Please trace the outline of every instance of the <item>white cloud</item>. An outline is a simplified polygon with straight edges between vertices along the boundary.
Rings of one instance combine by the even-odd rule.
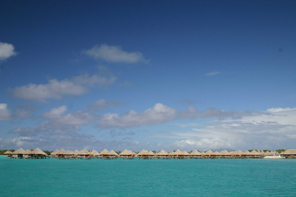
[[[88,113],[81,111],[66,114],[67,107],[63,105],[57,108],[54,108],[50,111],[43,114],[42,117],[51,120],[53,124],[64,125],[71,125],[76,126],[89,124],[92,118]]]
[[[94,107],[103,108],[111,106],[115,106],[122,105],[122,102],[118,101],[107,101],[104,99],[100,99],[96,101],[90,106]]]
[[[167,106],[160,103],[157,103],[151,110],[151,108],[146,110],[142,113],[138,113],[132,110],[131,110],[124,115],[123,116],[119,116],[119,114],[105,114],[100,120],[100,124],[98,124],[102,127],[132,127],[144,125],[153,125],[162,123],[170,121],[176,118],[177,112],[177,110],[173,108]]]
[[[0,120],[10,120],[11,118],[11,113],[9,109],[7,108],[7,104],[3,103],[0,103]]]
[[[122,62],[123,63],[131,63],[146,62],[149,60],[146,60],[142,54],[142,53],[135,51],[137,52],[127,52],[122,50],[121,47],[115,46],[110,46],[105,44],[101,44],[103,45],[97,46],[97,45],[88,50],[85,50],[84,53],[96,59],[102,59],[108,62],[118,63]]]
[[[66,96],[78,96],[86,93],[89,87],[99,86],[98,87],[106,86],[110,85],[114,83],[116,79],[114,76],[109,78],[104,77],[97,75],[90,76],[86,75],[83,75],[75,77],[71,79],[67,79],[60,81],[53,79],[49,80],[47,84],[30,84],[23,86],[14,88],[12,91],[13,95],[19,98],[30,100],[36,100],[34,101],[44,102],[48,99],[61,99]]]
[[[8,59],[8,58],[13,56],[17,54],[16,53],[14,50],[14,46],[12,44],[0,42],[0,60],[3,60]]]
[[[154,107],[146,110],[142,113],[139,113],[132,110],[128,111],[125,115],[121,116],[119,114],[113,113],[109,113],[102,116],[100,120],[99,126],[103,128],[110,127],[119,127],[123,128],[128,127],[133,127],[145,125],[154,125],[163,123],[174,120],[175,119],[189,119],[196,118],[197,116],[197,110],[193,107],[191,106],[186,109],[188,110],[183,111],[179,111],[173,108],[160,103],[156,103]]]
[[[173,132],[169,135],[154,136],[156,137],[179,138],[184,138],[187,140],[176,141],[173,145],[181,147],[204,149],[226,148],[241,149],[269,149],[274,150],[280,148],[295,148],[296,140],[296,108],[271,108],[264,112],[258,113],[245,114],[239,118],[235,118],[232,116],[228,116],[228,118],[223,120],[219,119],[202,125],[188,132]]]
[[[210,72],[205,74],[205,76],[213,76],[221,74],[220,72],[216,71],[214,72]]]
[[[189,139],[178,141],[176,141],[171,145],[177,149],[188,150],[192,150],[197,149],[201,150],[214,149],[231,149],[233,148],[232,144],[222,139],[218,138],[205,138],[198,140],[193,139]]]

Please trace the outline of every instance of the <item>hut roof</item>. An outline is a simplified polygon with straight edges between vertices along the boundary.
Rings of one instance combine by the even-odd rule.
[[[213,151],[209,150],[206,152],[206,155],[210,155],[214,153]]]
[[[227,156],[232,155],[226,150],[224,150],[220,152],[220,155]]]
[[[100,154],[98,151],[94,150],[92,152],[94,156],[99,156]]]
[[[236,151],[237,154],[240,155],[243,153],[241,150]]]
[[[60,151],[59,151],[55,154],[58,155],[64,155],[64,152]]]
[[[137,156],[148,155],[148,151],[143,149],[143,150],[138,153]]]
[[[57,149],[50,154],[52,155],[56,155],[57,151],[58,152],[60,151]]]
[[[162,149],[162,150],[157,153],[156,154],[156,155],[163,156],[167,156],[169,154],[167,152]]]
[[[148,155],[151,156],[155,156],[155,155],[152,151],[148,151]]]
[[[282,154],[286,155],[285,154],[289,155],[290,154],[296,154],[296,149],[288,149],[282,153]]]
[[[14,154],[10,151],[6,151],[6,152],[3,153],[5,154]]]
[[[191,155],[186,151],[185,152],[184,150],[183,155],[189,156],[187,155]]]
[[[112,150],[107,154],[113,156],[118,156],[118,154],[113,150]]]
[[[20,148],[21,149],[17,149],[13,154],[26,154],[26,151],[24,149]]]
[[[78,155],[86,155],[86,153],[82,150],[80,151],[79,151]]]
[[[76,149],[73,153],[75,154],[73,155],[78,155],[79,153],[80,152]]]
[[[126,149],[119,154],[120,156],[133,155],[132,151]]]
[[[198,156],[202,154],[198,151],[196,150],[193,151],[189,154],[195,156],[193,155],[197,155]]]
[[[179,149],[172,154],[174,155],[184,155]]]
[[[60,151],[63,153],[66,151],[62,148]]]
[[[42,155],[48,155],[40,149],[38,148],[37,148],[33,151],[35,154]]]
[[[100,155],[108,155],[109,151],[106,149],[104,149],[101,153],[100,151]]]
[[[85,149],[83,149],[84,154],[85,153],[89,153],[90,152]]]
[[[65,155],[72,155],[72,154],[68,149],[66,152],[65,150]]]

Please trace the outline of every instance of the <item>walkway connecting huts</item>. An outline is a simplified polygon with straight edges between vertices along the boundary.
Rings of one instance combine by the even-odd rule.
[[[285,158],[296,158],[296,149],[287,149],[287,150],[281,153],[281,156]]]
[[[168,157],[168,153],[162,149],[160,152],[156,153],[156,158],[161,159],[166,159]]]
[[[190,158],[196,159],[201,157],[201,153],[199,151],[195,150],[190,153]]]

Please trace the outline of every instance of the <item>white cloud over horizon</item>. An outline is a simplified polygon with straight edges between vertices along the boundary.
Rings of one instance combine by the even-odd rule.
[[[113,76],[109,77],[109,78],[97,75],[90,76],[86,74],[79,76],[73,77],[70,79],[65,79],[60,81],[55,79],[48,80],[48,84],[35,84],[31,83],[27,85],[23,86],[17,87],[11,90],[14,96],[22,99],[38,101],[39,102],[45,102],[49,99],[61,99],[68,96],[77,96],[85,94],[89,89],[91,87],[105,87],[110,85],[114,83],[117,77]]]
[[[96,59],[100,59],[104,60],[108,62],[117,63],[131,63],[148,62],[140,52],[134,51],[136,52],[131,52],[123,51],[120,46],[110,46],[105,44],[101,44],[100,46],[97,45],[92,47],[91,49],[86,50],[82,51],[87,55]]]
[[[264,149],[275,149],[284,147],[288,148],[293,146],[296,138],[296,108],[271,108],[262,113],[242,116],[239,119],[231,117],[221,120],[217,119],[205,124],[199,126],[199,128],[193,128],[192,131],[184,132],[173,132],[168,135],[164,135],[158,136],[164,138],[180,138],[180,141],[175,141],[172,145],[176,147],[190,149],[200,149],[204,150],[209,149],[249,149],[253,148]]]
[[[16,55],[17,54],[14,50],[14,46],[12,44],[0,42],[0,61],[3,60],[5,60],[11,57]]]

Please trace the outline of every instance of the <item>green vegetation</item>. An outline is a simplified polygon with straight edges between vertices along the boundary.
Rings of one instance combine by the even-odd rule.
[[[0,155],[4,155],[5,152],[9,150],[0,150]],[[8,151],[14,152],[16,150],[12,149]]]
[[[275,151],[277,151],[277,152],[281,154],[281,153],[285,151],[285,149],[279,149]]]

